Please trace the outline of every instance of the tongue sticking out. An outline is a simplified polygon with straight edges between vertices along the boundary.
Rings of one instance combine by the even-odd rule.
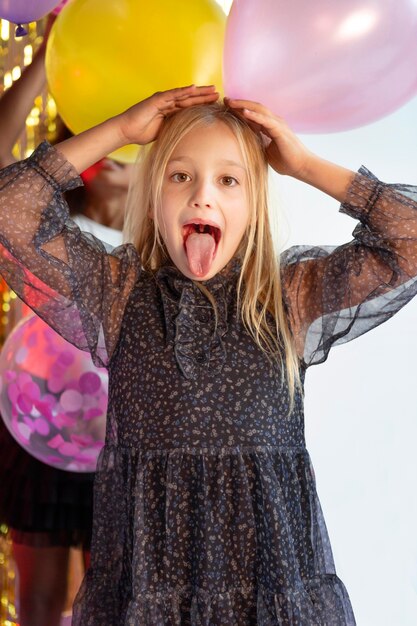
[[[193,274],[200,276],[206,275],[210,270],[214,257],[216,246],[215,240],[212,234],[208,233],[200,233],[194,232],[188,236],[185,242],[185,247],[189,266]]]

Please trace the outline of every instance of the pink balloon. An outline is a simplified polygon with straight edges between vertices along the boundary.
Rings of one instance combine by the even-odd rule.
[[[9,336],[0,355],[0,414],[12,435],[27,451],[41,461],[67,471],[86,472],[94,471],[99,453],[104,443],[108,379],[107,374],[94,366],[88,353],[77,350],[44,324],[41,319],[34,316],[22,321]]]
[[[254,100],[264,104],[274,112],[286,119],[295,131],[320,133],[349,130],[377,120],[399,108],[417,93],[417,2],[412,0],[292,0],[235,0],[230,13],[226,31],[224,64],[225,92],[229,97]]]

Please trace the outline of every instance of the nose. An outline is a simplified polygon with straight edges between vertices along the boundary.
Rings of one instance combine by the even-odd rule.
[[[210,181],[202,181],[196,182],[196,183],[193,187],[192,192],[190,198],[190,205],[194,208],[212,208],[214,205],[214,197],[213,190],[209,182]]]

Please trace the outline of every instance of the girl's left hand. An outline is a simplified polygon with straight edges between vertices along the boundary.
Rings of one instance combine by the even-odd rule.
[[[254,130],[263,134],[268,142],[266,152],[269,163],[274,170],[281,174],[303,179],[303,173],[307,171],[309,162],[314,156],[297,137],[283,119],[275,115],[267,108],[261,104],[247,100],[237,100],[225,98],[225,103],[245,119]]]
[[[189,86],[158,92],[136,104],[118,116],[121,131],[126,143],[136,143],[142,145],[152,142],[156,139],[166,117],[182,109],[199,104],[208,104],[216,101],[219,96],[214,85],[206,86],[189,85]]]

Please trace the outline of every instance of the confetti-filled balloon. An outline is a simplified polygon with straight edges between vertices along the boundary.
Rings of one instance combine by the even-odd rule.
[[[32,315],[21,322],[8,337],[0,355],[0,412],[10,433],[25,450],[38,459],[57,468],[75,472],[90,472],[95,470],[99,453],[104,444],[108,391],[108,371],[94,367],[89,354],[76,349],[51,329],[37,316]]]
[[[73,132],[78,133],[115,115],[156,92],[193,83],[200,85],[214,84],[221,89],[223,44],[226,18],[224,13],[215,0],[160,0],[153,2],[146,0],[77,0],[68,4],[56,20],[48,40],[46,62],[48,84],[62,118]],[[138,147],[126,147],[117,152],[118,158],[125,161],[134,160]]]
[[[243,98],[261,102],[287,121],[298,132],[323,132],[344,131],[375,121],[392,112],[417,94],[417,0],[290,0],[234,0],[228,21],[225,42],[224,77],[226,94],[232,98]]]

